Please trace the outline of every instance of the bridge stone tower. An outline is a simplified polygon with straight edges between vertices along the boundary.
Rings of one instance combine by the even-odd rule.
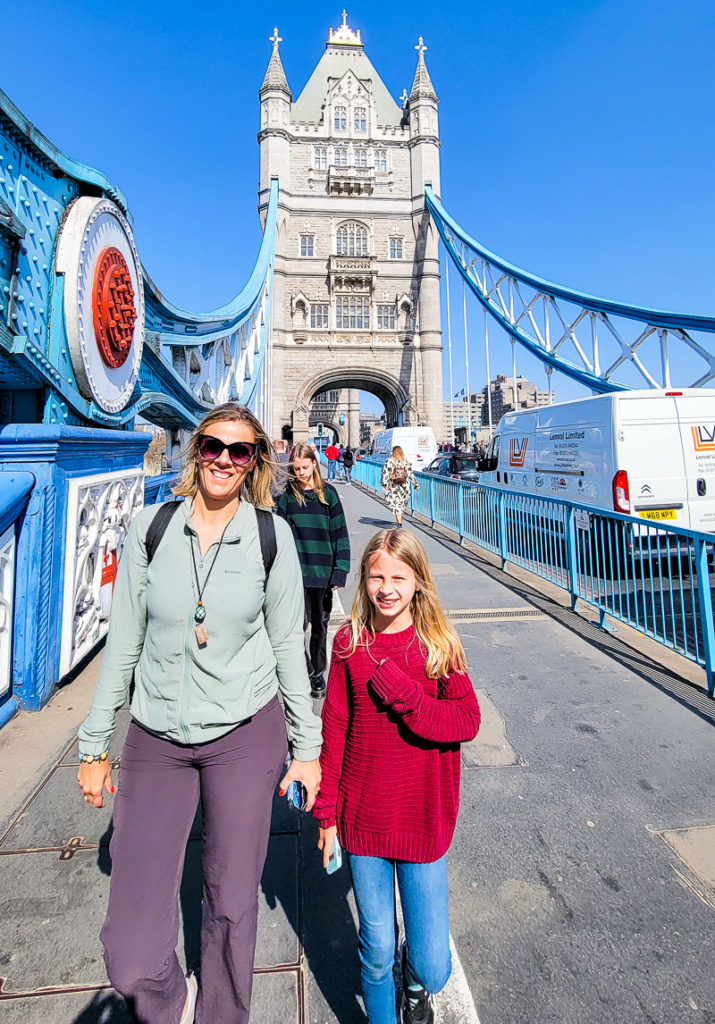
[[[340,434],[353,445],[359,443],[358,388],[376,394],[385,406],[388,425],[431,425],[439,438],[442,431],[442,385],[438,237],[425,208],[425,184],[440,192],[438,101],[425,62],[423,40],[419,39],[417,65],[411,92],[395,102],[366,55],[359,33],[351,29],[343,12],[343,25],[331,32],[324,53],[299,97],[293,101],[280,56],[278,30],[272,35],[273,50],[259,95],[261,108],[259,213],[264,220],[271,180],[277,177],[280,187],[273,297],[269,428],[274,438],[292,429],[294,440],[307,440],[311,400],[328,391],[341,390],[340,407],[348,410],[347,429]]]

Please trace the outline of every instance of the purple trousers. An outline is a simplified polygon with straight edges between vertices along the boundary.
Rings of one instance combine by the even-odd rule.
[[[108,976],[114,987],[129,1000],[140,1024],[179,1024],[187,995],[186,983],[176,953],[179,928],[178,900],[186,845],[200,796],[203,819],[202,841],[203,887],[201,942],[201,978],[196,1013],[196,1024],[245,1024],[249,1018],[258,911],[258,892],[269,839],[272,798],[287,752],[284,714],[276,697],[251,719],[217,740],[197,745],[183,745],[157,737],[132,722],[124,747],[114,808],[114,831],[110,846],[112,869],[108,911],[101,934]]]

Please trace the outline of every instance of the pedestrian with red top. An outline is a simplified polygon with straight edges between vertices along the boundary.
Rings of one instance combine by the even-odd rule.
[[[339,450],[334,443],[331,443],[325,450],[326,459],[328,460],[327,480],[335,479],[339,455]]]
[[[443,988],[451,973],[446,855],[453,836],[459,806],[460,743],[475,738],[481,718],[461,641],[440,606],[425,550],[413,534],[392,528],[376,534],[363,553],[351,620],[336,634],[323,719],[322,780],[313,812],[320,822],[319,843],[326,868],[335,854],[336,836],[348,854],[359,918],[359,952],[364,1000],[369,1024],[397,1024],[393,967],[395,952],[395,875],[399,888],[405,928],[402,962],[404,998],[402,1008],[402,1024],[433,1024],[432,995]]]

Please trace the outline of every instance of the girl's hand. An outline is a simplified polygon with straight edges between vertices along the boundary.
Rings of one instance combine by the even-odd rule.
[[[292,781],[298,781],[304,783],[307,797],[305,811],[309,813],[312,809],[320,787],[321,775],[319,760],[303,761],[293,759],[289,769],[281,781],[279,787],[279,792],[282,797]]]
[[[86,802],[98,808],[104,807],[103,790],[107,789],[107,793],[114,794],[115,791],[111,774],[111,764],[109,760],[86,763],[81,763],[78,771],[77,780]]]
[[[327,868],[330,856],[337,833],[337,826],[332,826],[326,829],[320,828],[318,841],[317,845],[319,850],[323,852],[323,867]]]

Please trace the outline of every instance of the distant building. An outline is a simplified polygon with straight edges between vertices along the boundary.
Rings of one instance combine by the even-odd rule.
[[[385,416],[370,412],[360,412],[360,445],[363,447],[368,447],[377,432],[385,429]]]
[[[454,430],[456,442],[467,443],[469,426],[471,426],[471,441],[482,440],[482,406],[485,401],[485,396],[480,393],[471,395],[471,402],[462,401],[448,402],[443,402],[443,441],[452,441],[452,415],[454,415]]]
[[[481,390],[480,395],[471,395],[472,399],[481,398],[481,423],[484,427],[489,425],[489,413],[487,395],[491,392],[492,425],[496,427],[503,414],[517,410],[535,408],[546,406],[554,402],[554,392],[538,389],[537,385],[520,375],[516,379],[516,401],[514,394],[514,378],[500,374]]]

